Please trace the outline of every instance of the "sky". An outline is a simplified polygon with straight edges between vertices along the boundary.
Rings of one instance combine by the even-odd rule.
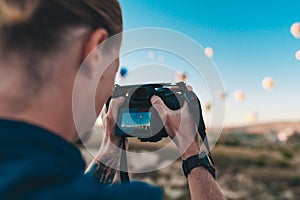
[[[299,91],[300,81],[300,62],[295,57],[296,50],[300,50],[300,39],[296,39],[290,32],[291,25],[296,22],[300,22],[300,1],[292,0],[284,0],[274,1],[258,0],[246,1],[236,0],[220,1],[212,0],[208,1],[198,0],[183,1],[175,0],[128,1],[120,0],[123,12],[124,24],[125,31],[145,27],[157,27],[171,29],[183,33],[196,41],[203,47],[211,47],[214,51],[213,60],[223,80],[225,90],[228,95],[226,99],[225,126],[243,125],[251,123],[247,117],[254,112],[258,123],[278,121],[300,121],[300,95]],[[262,86],[262,79],[270,76],[275,82],[275,86],[272,91],[266,91]],[[234,92],[241,89],[245,94],[245,99],[241,102],[235,101]],[[132,64],[128,59],[121,60],[121,65],[128,66]]]

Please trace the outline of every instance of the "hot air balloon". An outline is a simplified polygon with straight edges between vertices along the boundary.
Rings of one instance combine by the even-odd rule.
[[[298,50],[295,54],[295,58],[300,61],[300,50]]]
[[[148,57],[151,61],[152,60],[155,58],[155,53],[153,51],[149,51],[148,53]]]
[[[165,61],[165,57],[161,55],[158,56],[158,61],[162,63],[163,62]]]
[[[262,85],[265,90],[269,91],[273,89],[275,85],[275,82],[271,77],[267,77],[263,79],[262,84]]]
[[[300,22],[297,22],[295,23],[291,26],[290,31],[293,36],[298,39],[300,39]]]
[[[237,90],[234,94],[234,96],[236,100],[241,102],[242,101],[245,99],[245,93],[241,90]]]
[[[205,52],[206,57],[211,58],[214,56],[214,52],[212,48],[210,47],[208,47],[204,49],[204,54]]]
[[[128,69],[125,67],[121,67],[120,71],[119,72],[120,76],[123,78],[125,78],[128,74]]]
[[[257,118],[258,118],[256,113],[255,112],[251,112],[253,113],[249,113],[246,117],[246,119],[249,123],[253,123],[257,122]]]
[[[219,91],[217,94],[218,97],[222,99],[224,99],[228,96],[227,92],[223,91]]]
[[[187,81],[187,77],[186,73],[182,72],[180,72],[180,71],[176,73],[175,77],[175,81],[178,82],[186,82]]]
[[[210,111],[212,108],[212,104],[209,102],[205,104],[205,109],[206,111]]]

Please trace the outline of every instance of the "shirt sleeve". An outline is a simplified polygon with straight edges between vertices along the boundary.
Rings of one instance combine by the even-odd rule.
[[[114,185],[109,187],[110,192],[114,195],[118,196],[120,199],[127,200],[141,200],[139,199],[148,200],[161,200],[163,194],[161,189],[157,187],[155,187],[146,183],[140,182],[130,182],[132,183],[124,184],[120,184]]]

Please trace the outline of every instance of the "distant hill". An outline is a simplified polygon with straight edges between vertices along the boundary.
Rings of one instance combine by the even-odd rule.
[[[289,132],[300,133],[300,121],[298,122],[276,122],[260,124],[255,124],[247,126],[232,127],[228,127],[224,128],[222,133],[226,134],[227,133],[231,133],[242,132],[252,134],[262,134],[271,133],[269,132],[277,133],[281,131],[285,131]]]

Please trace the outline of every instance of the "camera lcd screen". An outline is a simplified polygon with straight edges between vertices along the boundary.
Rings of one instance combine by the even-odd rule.
[[[150,129],[151,116],[151,112],[124,112],[123,114],[122,112],[121,123],[121,127],[122,129],[126,129],[141,130],[146,130]]]

